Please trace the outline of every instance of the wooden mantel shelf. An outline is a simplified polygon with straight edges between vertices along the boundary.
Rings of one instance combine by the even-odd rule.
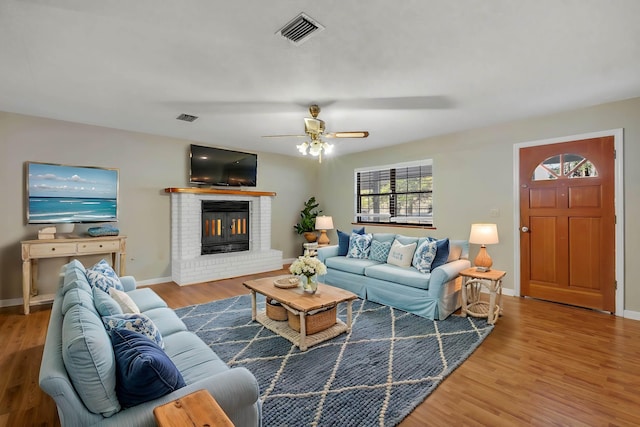
[[[274,196],[277,194],[274,192],[250,191],[239,190],[225,189],[203,188],[177,188],[172,187],[168,188],[164,188],[166,193],[183,193],[206,194],[223,194],[234,195],[257,196]]]

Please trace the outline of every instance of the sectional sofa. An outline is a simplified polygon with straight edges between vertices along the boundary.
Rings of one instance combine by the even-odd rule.
[[[117,319],[124,316],[117,314],[118,308],[109,300],[110,295],[90,285],[87,276],[88,272],[80,262],[74,260],[63,267],[60,278],[60,287],[54,300],[44,348],[39,378],[40,387],[55,400],[62,426],[156,426],[153,411],[155,407],[201,389],[208,390],[236,426],[261,426],[261,404],[258,385],[254,376],[244,368],[230,368],[201,340],[187,329],[185,325],[158,295],[149,288],[136,289],[134,277],[121,277],[122,291],[156,328],[151,339],[136,332],[115,328],[109,333],[102,318]],[[131,343],[144,341],[143,346],[152,347],[160,360],[170,359],[169,367],[153,365],[155,371],[144,371],[146,376],[153,375],[161,390],[147,381],[147,376],[126,377],[128,387],[122,387],[124,375],[119,369],[123,358],[129,357],[133,368],[135,360],[146,360],[144,355],[126,353],[138,349]],[[161,346],[154,341],[160,339],[164,349],[157,350]],[[132,404],[133,399],[144,402]],[[125,353],[120,352],[123,344]]]
[[[461,280],[458,274],[463,270],[470,267],[468,240],[433,239],[428,237],[419,238],[389,233],[374,233],[370,235],[370,252],[363,255],[361,250],[359,255],[347,252],[339,245],[319,248],[317,257],[327,266],[327,274],[321,277],[322,282],[348,290],[356,294],[361,298],[400,309],[430,319],[441,320],[446,318],[460,307]],[[407,266],[401,266],[387,262],[388,256],[383,253],[376,256],[371,248],[391,246],[395,241],[406,247],[415,244],[416,251],[427,240],[434,241],[438,252],[430,254],[439,261],[434,261],[434,268],[423,268],[422,272],[417,268],[414,260]],[[358,233],[352,233],[349,248],[353,250],[353,235]],[[344,245],[343,234],[341,244]]]

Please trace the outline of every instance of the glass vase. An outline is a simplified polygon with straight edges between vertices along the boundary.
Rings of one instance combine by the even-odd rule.
[[[318,279],[317,275],[314,275],[310,276],[302,276],[303,284],[303,289],[305,293],[315,294],[317,290],[318,286]]]

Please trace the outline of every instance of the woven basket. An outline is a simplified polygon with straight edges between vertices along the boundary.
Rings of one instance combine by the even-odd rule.
[[[266,305],[266,313],[267,317],[273,320],[280,321],[286,321],[288,317],[287,314],[287,310],[283,306],[279,304],[275,304],[270,301],[268,301]]]
[[[306,335],[311,335],[329,328],[336,323],[336,306],[332,307],[332,308],[310,315],[305,316],[306,328]],[[289,327],[300,333],[300,320],[299,316],[287,311]]]

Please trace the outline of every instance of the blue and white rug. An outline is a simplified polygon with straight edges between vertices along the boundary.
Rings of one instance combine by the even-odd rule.
[[[432,392],[440,382],[464,361],[490,333],[493,327],[484,319],[466,318],[451,316],[443,321],[432,321],[389,307],[358,299],[353,302],[353,322],[352,331],[310,348],[305,352],[301,352],[287,340],[275,334],[256,322],[252,322],[250,296],[245,295],[183,308],[176,310],[189,329],[197,334],[230,366],[244,366],[254,374],[259,383],[263,402],[264,427],[337,426],[395,426]],[[338,316],[346,322],[346,305],[341,303]],[[258,308],[264,309],[265,300],[258,295]]]

